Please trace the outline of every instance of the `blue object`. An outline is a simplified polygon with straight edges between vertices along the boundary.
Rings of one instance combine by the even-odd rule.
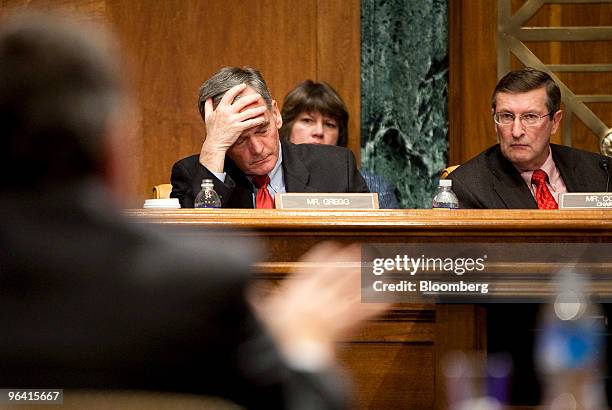
[[[400,206],[394,192],[394,187],[386,180],[380,176],[364,169],[361,169],[360,172],[367,185],[370,192],[374,193],[378,193],[379,201],[379,208],[384,209],[399,209]]]

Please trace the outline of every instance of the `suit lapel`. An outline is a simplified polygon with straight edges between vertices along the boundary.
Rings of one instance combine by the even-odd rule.
[[[316,192],[313,188],[309,186],[310,176],[310,172],[297,154],[295,145],[281,139],[282,153],[283,158],[282,165],[284,179],[286,192]]]
[[[537,209],[537,204],[527,186],[516,169],[508,160],[504,158],[498,145],[496,149],[487,158],[487,163],[490,170],[496,179],[493,185],[493,189],[508,209]]]
[[[563,151],[557,146],[551,143],[551,150],[555,164],[566,186],[568,192],[587,192],[593,190],[588,187],[590,179],[584,177],[585,173],[581,173],[578,169],[580,162],[579,158],[574,158],[572,151]],[[579,178],[580,175],[584,176]]]
[[[225,162],[225,171],[231,178],[235,186],[230,203],[232,207],[241,208],[253,208],[253,188],[251,183],[242,171],[238,168],[230,157],[226,155]]]

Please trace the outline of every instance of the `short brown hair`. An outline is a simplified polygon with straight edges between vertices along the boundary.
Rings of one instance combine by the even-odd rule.
[[[511,94],[527,92],[544,87],[546,91],[547,97],[546,105],[549,113],[555,113],[560,109],[561,97],[560,89],[548,73],[530,67],[526,67],[522,69],[512,71],[505,75],[497,84],[492,96],[492,107],[494,112],[496,108],[496,97],[498,93],[511,93]]]
[[[344,102],[333,88],[325,82],[317,83],[307,79],[288,93],[284,100],[281,113],[283,120],[283,124],[280,130],[281,137],[289,140],[293,126],[298,116],[305,112],[319,112],[336,120],[338,124],[338,129],[339,133],[338,138],[337,145],[346,147],[348,140],[348,121],[349,115]]]

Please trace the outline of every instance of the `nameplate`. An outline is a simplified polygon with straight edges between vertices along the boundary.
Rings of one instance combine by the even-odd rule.
[[[612,209],[612,193],[604,192],[596,192],[594,193],[565,193],[560,195],[559,209]]]
[[[379,209],[378,193],[275,193],[275,205],[277,209],[291,209],[295,210],[300,209],[337,209],[341,210],[360,209]]]

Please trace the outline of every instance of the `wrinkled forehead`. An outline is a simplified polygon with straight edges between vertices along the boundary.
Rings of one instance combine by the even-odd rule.
[[[267,106],[265,101],[261,95],[259,95],[259,96],[255,102],[244,107],[241,111],[241,112],[247,109],[256,108],[262,106]],[[240,94],[235,97],[234,102],[238,101],[239,99],[250,95],[257,94],[259,93],[249,86],[247,86]]]
[[[526,92],[513,93],[505,92],[499,92],[496,96],[496,107],[498,111],[504,109],[514,109],[512,108],[527,110],[537,110],[546,108],[547,95],[544,87]]]

